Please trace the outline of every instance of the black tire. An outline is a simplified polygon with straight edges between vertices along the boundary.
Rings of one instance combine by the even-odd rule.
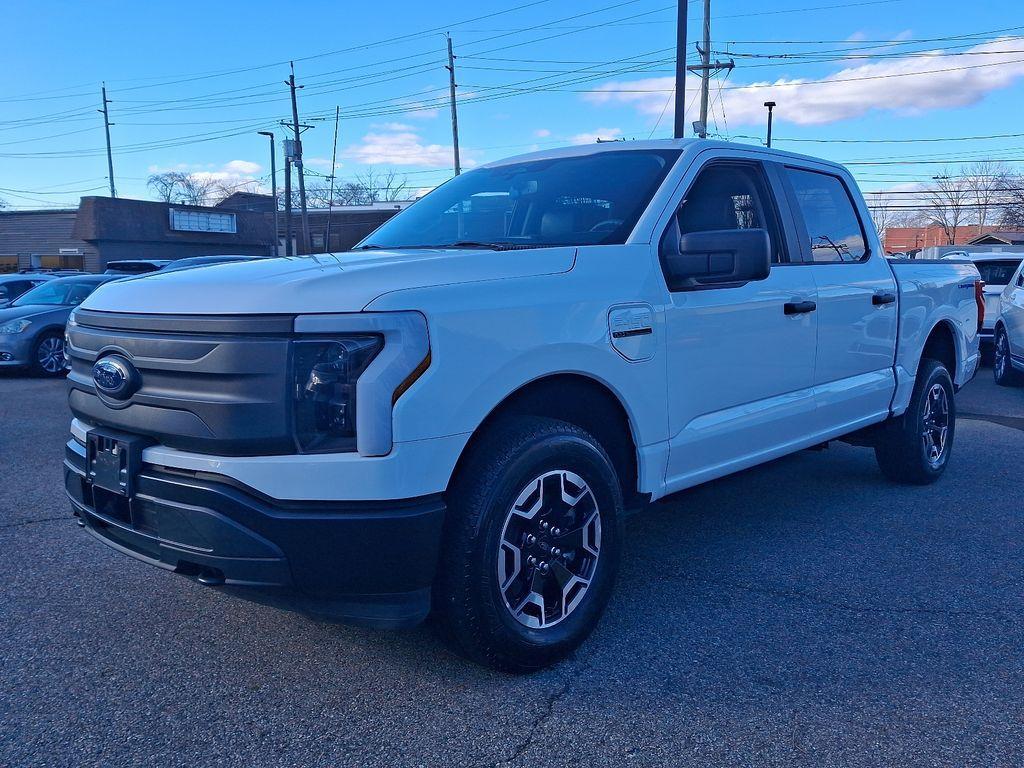
[[[49,331],[40,335],[33,346],[32,359],[30,366],[32,373],[37,376],[53,378],[65,375],[64,346],[64,337],[62,333],[55,331]]]
[[[1024,376],[1013,368],[1011,361],[1008,336],[1004,328],[1000,326],[996,330],[994,341],[994,347],[993,372],[995,383],[1000,386],[1009,387],[1020,387],[1024,382]]]
[[[496,423],[475,447],[451,484],[435,601],[436,616],[444,634],[458,652],[479,663],[509,672],[528,672],[554,664],[575,649],[594,629],[612,592],[621,548],[622,489],[608,454],[590,434],[569,423],[544,418],[516,417]],[[573,572],[591,576],[586,587],[564,575]],[[505,590],[498,577],[500,570],[517,576],[507,578]],[[585,543],[569,550],[569,537]],[[569,506],[565,498],[581,493]],[[529,556],[538,555],[536,565],[529,564]],[[525,518],[523,510],[532,510],[533,517]],[[541,595],[540,605],[529,598]],[[523,601],[515,593],[522,586]],[[583,480],[584,492],[575,482]],[[577,525],[585,516],[589,523]]]
[[[956,420],[956,408],[952,378],[942,362],[924,358],[920,363],[911,400],[907,410],[902,416],[892,419],[884,425],[875,447],[876,459],[883,473],[891,480],[902,483],[921,485],[931,484],[940,478],[947,467],[954,440]],[[930,413],[941,413],[940,403],[945,405],[945,430],[936,456],[936,447],[939,442],[936,430],[941,428],[941,418],[936,417],[926,436],[926,424]]]

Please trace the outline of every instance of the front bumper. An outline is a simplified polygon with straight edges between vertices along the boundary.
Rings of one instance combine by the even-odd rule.
[[[440,495],[388,502],[283,502],[264,497],[224,477],[143,464],[137,477],[134,495],[128,500],[94,487],[86,481],[85,449],[76,440],[67,443],[64,470],[66,492],[81,523],[91,535],[124,554],[246,598],[310,614],[362,625],[391,628],[415,625],[428,614],[445,507]]]
[[[33,338],[27,331],[17,334],[0,334],[0,367],[17,367],[29,365],[31,361],[33,349]]]

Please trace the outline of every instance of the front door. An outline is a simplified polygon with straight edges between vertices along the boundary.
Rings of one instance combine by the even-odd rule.
[[[815,280],[805,265],[791,262],[784,234],[787,230],[765,167],[758,161],[738,158],[734,161],[715,160],[688,175],[680,203],[670,225],[680,233],[750,228],[767,229],[773,248],[772,264],[768,278],[739,285],[707,285],[672,291],[666,308],[670,445],[666,482],[669,493],[788,452],[812,432],[815,407],[812,385],[815,358],[817,325]]]

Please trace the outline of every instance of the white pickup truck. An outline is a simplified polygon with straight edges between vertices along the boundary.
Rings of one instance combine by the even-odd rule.
[[[109,283],[78,308],[69,322],[71,437],[66,447],[65,486],[81,525],[96,538],[126,554],[223,590],[303,611],[381,627],[415,625],[432,609],[457,648],[476,661],[513,671],[538,668],[560,659],[588,635],[609,599],[622,547],[622,515],[654,499],[835,438],[873,447],[884,475],[899,482],[932,483],[950,460],[955,428],[954,392],[975,376],[982,306],[978,271],[969,262],[887,262],[855,182],[841,165],[778,151],[711,141],[679,140],[603,144],[541,152],[487,165],[451,180],[384,224],[351,252],[233,263]]]

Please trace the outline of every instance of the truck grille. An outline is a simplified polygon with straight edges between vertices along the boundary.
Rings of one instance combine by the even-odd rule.
[[[295,453],[296,444],[292,434],[289,388],[289,352],[294,316],[273,315],[212,317],[196,316],[139,315],[80,310],[75,313],[76,325],[68,327],[68,353],[71,359],[69,403],[74,415],[85,423],[152,437],[163,445],[184,450],[221,455],[241,455]],[[97,359],[113,354],[127,360],[138,374],[133,392],[122,401],[105,396],[96,389],[92,368]]]

